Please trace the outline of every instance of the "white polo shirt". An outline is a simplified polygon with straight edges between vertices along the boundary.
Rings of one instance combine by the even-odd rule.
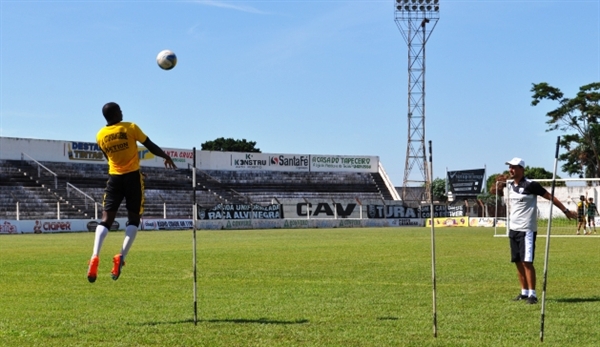
[[[530,231],[537,232],[537,196],[543,196],[547,191],[537,182],[528,180],[527,178],[523,178],[516,186],[514,181],[509,184],[510,194],[509,192],[510,206],[511,207],[510,214],[509,229],[516,231],[521,231],[525,232]]]

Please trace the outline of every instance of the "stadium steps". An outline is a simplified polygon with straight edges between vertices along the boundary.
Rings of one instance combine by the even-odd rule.
[[[393,197],[391,193],[387,187],[383,179],[379,173],[380,172],[375,172],[377,173],[371,173],[371,177],[376,185],[384,200],[393,200]]]

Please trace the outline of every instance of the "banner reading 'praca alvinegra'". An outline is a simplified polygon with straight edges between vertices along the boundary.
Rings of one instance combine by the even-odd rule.
[[[263,206],[256,204],[219,204],[209,209],[198,209],[198,218],[202,220],[207,219],[213,220],[214,219],[283,219],[283,212],[280,204],[274,204]]]

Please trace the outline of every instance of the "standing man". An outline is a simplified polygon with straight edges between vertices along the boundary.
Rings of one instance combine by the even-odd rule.
[[[123,116],[119,105],[113,102],[103,105],[102,112],[108,124],[97,133],[96,139],[98,144],[108,161],[109,175],[104,195],[102,220],[96,228],[93,250],[87,274],[88,280],[92,283],[96,281],[99,262],[99,254],[104,240],[116,216],[120,204],[125,198],[128,215],[128,223],[125,230],[125,236],[121,252],[113,257],[113,267],[111,273],[112,280],[117,280],[125,263],[125,258],[136,236],[143,210],[144,196],[144,187],[143,176],[140,171],[140,163],[137,146],[137,142],[141,143],[153,154],[165,159],[165,167],[175,169],[176,165],[168,155],[148,138],[136,124],[129,122],[123,122]]]
[[[589,197],[591,198],[588,198],[587,208],[587,212],[588,228],[589,229],[588,234],[590,234],[591,236],[592,230],[592,226],[593,228],[593,232],[597,234],[596,229],[594,217],[598,214],[598,211],[596,205],[593,201],[593,197]]]
[[[577,204],[577,222],[578,222],[577,226],[577,230],[576,234],[580,236],[580,230],[583,228],[584,235],[586,232],[586,200],[585,196],[581,195],[580,200]]]
[[[537,233],[537,195],[551,201],[556,206],[570,219],[576,217],[576,213],[567,209],[556,197],[552,197],[550,193],[537,182],[530,180],[524,177],[525,163],[521,158],[514,158],[506,163],[509,167],[509,173],[513,181],[508,185],[510,201],[509,235],[511,254],[511,262],[515,263],[522,292],[513,300],[518,301],[524,300],[529,304],[534,304],[538,302],[536,294],[536,274],[533,262],[534,262],[535,245]]]

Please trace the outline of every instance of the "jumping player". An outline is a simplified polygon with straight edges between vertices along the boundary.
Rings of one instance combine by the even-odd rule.
[[[101,128],[96,137],[97,142],[108,162],[109,170],[107,184],[104,195],[102,219],[96,229],[93,250],[87,274],[88,280],[92,283],[96,281],[99,262],[99,254],[104,240],[116,216],[120,204],[125,198],[128,215],[128,223],[125,230],[125,236],[121,252],[113,257],[113,267],[111,273],[112,280],[117,280],[125,263],[125,259],[136,236],[143,210],[144,196],[144,182],[140,167],[137,142],[143,144],[151,153],[164,159],[166,168],[176,169],[176,166],[171,158],[160,148],[149,139],[136,124],[129,122],[123,122],[123,116],[119,105],[113,102],[109,102],[103,106],[102,111],[107,123],[105,127]]]

